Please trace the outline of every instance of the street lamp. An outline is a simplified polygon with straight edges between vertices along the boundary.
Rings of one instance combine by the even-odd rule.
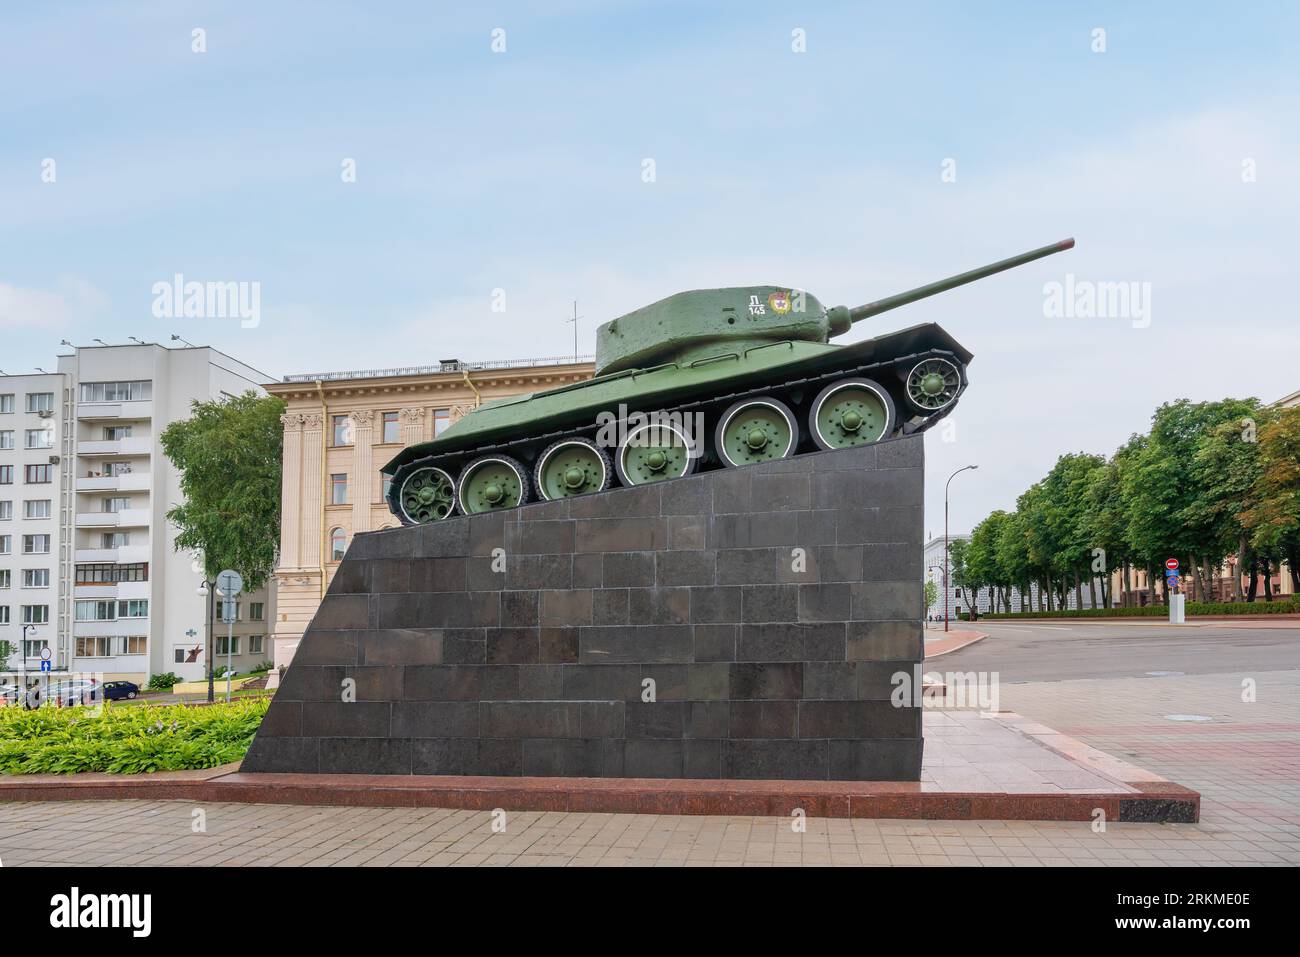
[[[928,565],[926,571],[936,570],[939,571],[941,577],[944,573],[943,568],[937,565]],[[930,618],[928,603],[926,609],[926,621],[925,626],[928,631],[928,627]]]
[[[215,582],[204,579],[196,591],[198,595],[207,599],[207,608],[205,640],[205,650],[208,684],[207,701],[212,704],[215,698],[214,685],[214,672],[213,665],[214,655],[212,645]]]
[[[29,630],[36,632],[36,625],[25,622],[22,626],[22,633],[21,646],[19,651],[21,664],[22,681],[21,702],[26,706],[28,692],[26,663],[27,655],[27,635]]]
[[[968,465],[955,471],[949,476],[945,485],[944,555],[944,629],[946,633],[949,629],[949,529],[948,525],[949,519],[949,486],[954,477],[964,471],[977,469],[979,465]]]

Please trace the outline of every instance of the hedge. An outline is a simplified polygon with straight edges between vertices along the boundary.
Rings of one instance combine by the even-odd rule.
[[[1085,618],[1136,617],[1168,617],[1168,607],[1161,604],[1135,607],[1095,608],[1076,610],[1012,612],[1008,613],[986,613],[979,615],[979,619]],[[1185,605],[1186,616],[1234,615],[1300,614],[1300,601],[1288,601],[1218,603],[1190,602]]]
[[[15,706],[0,708],[0,773],[12,774],[93,772],[130,773],[211,768],[243,758],[269,705],[269,699],[261,698],[197,707],[178,705],[41,708],[29,711]]]

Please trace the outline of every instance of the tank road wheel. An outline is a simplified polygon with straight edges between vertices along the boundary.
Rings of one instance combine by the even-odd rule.
[[[809,422],[815,443],[824,451],[870,444],[888,436],[894,429],[896,416],[894,404],[886,390],[871,380],[863,378],[851,378],[832,383],[819,393],[809,412]]]
[[[665,423],[639,425],[629,431],[615,458],[616,471],[622,486],[633,486],[682,477],[694,471],[698,460],[690,455],[690,447],[686,437],[678,426]]]
[[[526,503],[529,497],[530,485],[527,471],[521,463],[511,457],[502,455],[490,455],[473,460],[463,468],[460,475],[458,501],[461,512],[468,515],[508,509]]]
[[[906,380],[906,390],[908,401],[916,410],[927,414],[937,412],[949,406],[955,399],[961,387],[961,372],[956,364],[945,358],[930,358],[917,363],[908,374]]]
[[[538,459],[534,475],[539,497],[548,501],[605,490],[610,486],[613,472],[609,456],[592,441],[584,438],[560,439],[546,448]]]
[[[430,466],[415,469],[403,479],[397,499],[400,510],[400,517],[408,524],[423,524],[445,519],[454,511],[456,503],[454,481],[448,473],[440,468]]]
[[[798,443],[797,419],[786,404],[775,398],[764,396],[740,400],[729,407],[720,418],[715,431],[715,449],[725,465],[731,467],[784,458],[792,455]]]

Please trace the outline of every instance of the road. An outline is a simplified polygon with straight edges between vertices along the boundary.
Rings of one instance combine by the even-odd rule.
[[[1153,677],[1170,671],[1188,675],[1300,669],[1300,622],[1262,624],[1208,622],[1177,626],[1162,622],[977,622],[978,629],[988,632],[990,637],[928,663],[929,670],[998,671],[1004,684],[1092,678]]]

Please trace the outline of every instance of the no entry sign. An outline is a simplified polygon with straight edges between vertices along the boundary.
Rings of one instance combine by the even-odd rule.
[[[1170,558],[1166,560],[1165,565],[1167,569],[1174,570],[1178,569],[1179,563],[1176,558]]]

